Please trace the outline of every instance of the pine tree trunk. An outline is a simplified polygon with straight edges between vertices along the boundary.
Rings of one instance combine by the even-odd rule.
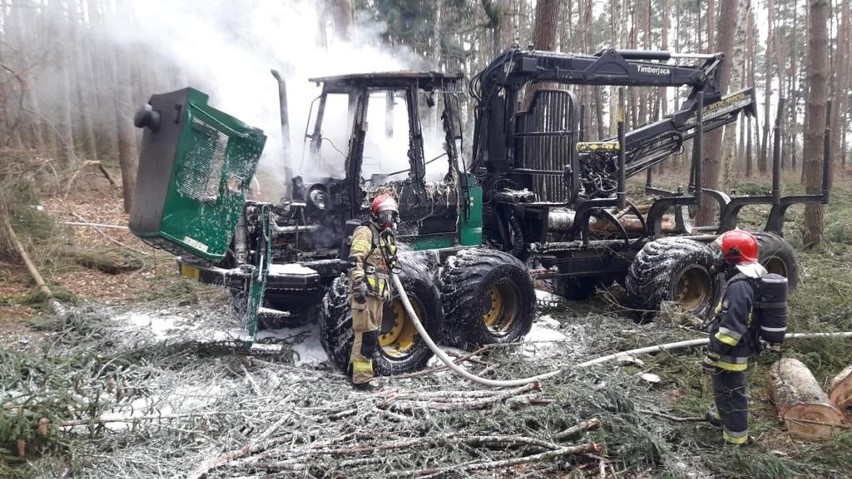
[[[334,31],[335,37],[343,41],[350,41],[354,22],[354,4],[352,0],[334,0],[332,8],[332,16],[334,24]]]
[[[831,140],[832,162],[835,166],[842,165],[843,149],[841,140],[846,124],[842,121],[844,114],[847,110],[848,91],[849,87],[850,44],[852,40],[850,36],[850,0],[842,0],[841,11],[841,22],[837,37],[836,47],[837,51],[836,58],[836,65],[834,78],[835,84],[831,123]]]
[[[826,116],[828,61],[827,55],[828,47],[827,25],[828,19],[828,0],[810,0],[808,43],[807,83],[809,90],[806,113],[808,126],[804,148],[809,154],[805,156],[803,164],[803,173],[806,192],[810,194],[820,193],[822,188],[822,161],[823,141]],[[807,246],[821,243],[823,234],[823,204],[807,204],[805,208],[805,229],[802,240]]]
[[[498,47],[495,52],[501,51],[506,48],[507,48],[515,42],[515,31],[513,21],[513,9],[512,0],[499,0],[501,14],[498,26],[498,31],[496,36],[498,43]],[[438,2],[438,9],[440,9],[440,2]]]
[[[80,126],[78,136],[85,159],[93,161],[98,160],[96,145],[92,110],[91,87],[93,82],[89,65],[89,39],[83,36],[82,20],[76,6],[72,4],[70,18],[72,33],[74,39],[75,51],[73,56],[74,60],[74,86],[76,91],[77,107],[77,119]]]
[[[802,437],[811,438],[819,438],[828,437],[840,432],[839,426],[843,420],[842,416],[819,385],[808,368],[798,360],[791,358],[783,358],[771,365],[767,374],[769,379],[771,396],[781,418],[789,432]]]
[[[730,58],[730,77],[729,90],[735,91],[743,87],[745,55],[745,45],[748,40],[746,33],[748,18],[751,13],[751,0],[739,0],[732,54]],[[723,176],[722,184],[727,189],[731,184],[732,171],[735,167],[735,162],[737,142],[736,137],[736,124],[725,126],[722,164]],[[744,121],[745,115],[740,115],[740,121]]]
[[[537,50],[547,50],[551,51],[555,50],[556,44],[557,25],[556,21],[558,17],[560,4],[559,0],[540,0],[536,3],[535,22],[533,30],[533,48]],[[536,83],[529,85],[524,96],[524,110],[528,109],[535,94],[539,90],[550,88],[550,84]]]
[[[613,48],[618,48],[622,47],[622,31],[624,22],[623,19],[624,11],[622,7],[622,0],[611,0],[610,32],[611,38],[611,43]],[[615,87],[609,87],[609,99],[610,103],[609,112],[609,136],[614,136],[617,131],[617,124],[622,114],[621,107],[619,100],[618,89]]]
[[[116,44],[111,49],[111,66],[114,89],[114,100],[113,111],[115,119],[119,162],[122,175],[122,191],[125,212],[129,213],[132,205],[136,180],[138,161],[135,150],[134,134],[131,117],[132,112],[128,112],[124,105],[133,104],[132,97],[130,68],[126,61],[126,57]],[[119,13],[127,7],[126,3],[121,2],[117,4]]]
[[[719,178],[722,150],[723,133],[721,127],[705,134],[702,157],[699,161],[703,161],[702,176],[702,188],[717,189],[719,185]],[[738,0],[722,0],[716,50],[723,53],[727,59],[732,57],[734,37],[738,12]],[[701,226],[711,224],[715,218],[714,205],[708,201],[704,201],[696,216],[695,224]],[[723,92],[728,91],[730,76],[730,66],[728,62],[723,62],[721,66],[719,89]]]
[[[71,169],[77,167],[74,147],[70,103],[69,82],[71,78],[69,61],[70,55],[69,48],[71,44],[67,27],[60,19],[64,17],[65,6],[63,0],[50,0],[48,7],[54,18],[54,26],[57,33],[56,77],[55,90],[57,99],[56,104],[56,118],[54,127],[57,149],[57,156],[63,168]]]

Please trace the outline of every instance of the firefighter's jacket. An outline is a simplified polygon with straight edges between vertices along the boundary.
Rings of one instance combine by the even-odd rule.
[[[363,280],[367,284],[368,294],[386,301],[390,298],[389,268],[388,260],[396,256],[396,247],[392,236],[383,237],[375,226],[367,224],[358,227],[354,230],[351,240],[351,246],[349,259],[352,265],[349,272],[350,286],[354,286]]]
[[[710,350],[720,355],[717,365],[721,369],[729,371],[743,371],[747,369],[749,357],[759,353],[760,346],[757,334],[754,311],[755,289],[750,279],[740,273],[729,280],[721,302],[717,309],[717,315],[710,327]]]

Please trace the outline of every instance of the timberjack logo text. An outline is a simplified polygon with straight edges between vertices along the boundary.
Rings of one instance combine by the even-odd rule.
[[[666,75],[670,74],[671,70],[672,69],[664,67],[656,66],[652,67],[639,65],[637,66],[639,74],[640,73],[650,74],[655,75]]]

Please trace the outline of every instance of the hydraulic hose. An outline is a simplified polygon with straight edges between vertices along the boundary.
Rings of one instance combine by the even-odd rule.
[[[556,370],[543,374],[526,378],[511,380],[495,380],[481,377],[471,373],[455,363],[446,353],[437,346],[426,331],[415,312],[408,298],[404,288],[396,273],[391,272],[390,276],[402,302],[407,312],[421,337],[426,343],[430,349],[448,368],[467,379],[478,384],[491,387],[517,387],[552,377],[562,372],[563,370]]]
[[[484,378],[471,373],[455,363],[448,355],[435,344],[420,321],[410,302],[403,286],[396,273],[391,272],[390,276],[402,302],[417,331],[431,350],[448,368],[467,379],[478,384],[491,387],[517,387],[552,377],[564,372],[565,368],[526,378],[511,380],[496,380]],[[702,338],[639,348],[612,354],[574,365],[570,369],[587,367],[617,359],[627,358],[640,354],[705,345],[710,343],[708,338]],[[807,338],[852,338],[852,332],[838,332],[834,333],[787,333],[786,339]]]

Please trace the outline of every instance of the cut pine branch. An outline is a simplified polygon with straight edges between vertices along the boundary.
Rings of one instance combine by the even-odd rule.
[[[810,371],[802,362],[792,358],[783,358],[771,365],[768,374],[770,382],[770,391],[780,417],[788,431],[798,436],[808,438],[822,438],[829,437],[840,432],[844,425],[843,417],[829,399],[828,395],[823,391]]]

